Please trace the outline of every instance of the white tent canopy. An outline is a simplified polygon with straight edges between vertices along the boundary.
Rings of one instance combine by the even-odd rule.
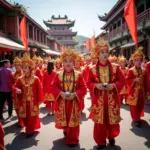
[[[135,46],[135,43],[131,42],[131,43],[126,44],[120,47],[122,48],[126,48],[130,47]]]
[[[59,56],[61,55],[61,53],[48,49],[42,49],[43,51],[50,55],[54,55]]]
[[[10,39],[0,36],[0,47],[13,49],[16,50],[25,50],[24,46],[21,45],[15,42]]]

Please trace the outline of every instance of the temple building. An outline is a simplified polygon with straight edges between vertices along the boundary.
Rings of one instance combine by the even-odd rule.
[[[127,1],[128,0],[118,0],[117,2],[109,12],[104,14],[105,15],[98,15],[99,20],[105,22],[104,26],[100,28],[105,32],[101,32],[105,34],[100,34],[99,37],[103,37],[104,39],[108,41],[111,47],[111,50],[113,50],[115,55],[125,55],[128,59],[130,58],[132,53],[135,51],[136,47],[132,40],[128,27],[124,18],[124,8]],[[136,0],[136,12],[137,24],[138,34],[139,46],[143,46],[145,55],[150,57],[150,0]]]
[[[74,27],[75,21],[68,20],[68,17],[66,15],[63,17],[59,17],[61,16],[55,17],[54,14],[51,18],[51,20],[45,21],[44,22],[45,25],[49,28],[48,31],[49,35],[51,36],[59,42],[59,44],[64,46],[65,47],[69,47],[67,46],[74,47],[77,43],[74,39],[73,41],[73,37],[77,35],[77,32],[73,32],[71,28]]]

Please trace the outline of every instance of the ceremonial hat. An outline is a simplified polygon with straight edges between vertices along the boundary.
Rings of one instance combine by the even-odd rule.
[[[15,66],[16,65],[22,65],[22,60],[17,56],[16,56],[13,62]]]
[[[23,55],[22,61],[22,65],[25,66],[33,67],[33,62],[31,58],[30,60],[30,55],[26,53]]]
[[[142,51],[143,49],[142,45],[141,47],[140,47],[136,50],[134,54],[132,54],[132,59],[134,60],[138,58],[143,59],[144,55]]]
[[[119,63],[123,63],[126,62],[126,59],[123,55],[118,58],[119,59]]]
[[[102,47],[103,48],[107,48],[105,49],[109,50],[109,45],[103,38],[99,38],[95,46],[92,50],[92,57],[97,57]]]
[[[35,55],[32,59],[34,63],[38,62],[38,57]]]
[[[61,61],[65,61],[64,60],[67,56],[71,56],[74,61],[76,60],[77,54],[78,53],[74,52],[76,51],[70,48],[69,48],[65,50],[64,51],[61,56]]]
[[[77,54],[76,59],[76,61],[78,61],[82,62],[83,60],[81,55],[79,54]]]
[[[54,59],[54,63],[57,64],[61,63],[60,57],[59,59],[58,57],[55,61]]]

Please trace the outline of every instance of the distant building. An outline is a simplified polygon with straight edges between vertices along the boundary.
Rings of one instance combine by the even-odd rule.
[[[130,58],[132,53],[136,50],[135,45],[132,40],[129,30],[124,18],[124,9],[126,2],[126,0],[118,0],[118,1],[115,5],[108,13],[103,16],[98,15],[100,16],[97,17],[101,20],[100,21],[105,21],[105,25],[100,29],[105,30],[105,32],[104,39],[108,41],[112,49],[115,49],[116,55],[120,55],[123,54],[128,58]],[[147,0],[136,0],[136,5],[137,19],[138,33],[139,45],[141,45],[144,47],[144,51],[145,55],[150,57],[150,0],[146,1]]]
[[[69,28],[74,27],[75,21],[70,21],[67,16],[61,17],[60,16],[56,17],[53,15],[51,18],[51,20],[45,21],[44,22],[45,25],[49,28],[48,32],[50,35],[51,36],[55,39],[61,44],[59,45],[64,45],[66,47],[71,46],[69,47],[74,47],[77,43],[77,42],[73,40],[73,37],[77,35],[77,32],[74,32]]]

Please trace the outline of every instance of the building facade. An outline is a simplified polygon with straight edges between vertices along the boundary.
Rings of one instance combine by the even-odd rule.
[[[118,0],[118,1],[112,9],[106,14],[102,16],[99,15],[98,17],[100,20],[101,21],[105,22],[105,24],[101,29],[105,31],[105,35],[103,35],[104,39],[108,41],[110,45],[112,50],[114,49],[116,51],[114,51],[118,56],[123,54],[124,55],[129,59],[131,56],[131,55],[135,50],[135,45],[132,40],[128,27],[125,21],[124,14],[124,8],[127,1],[125,0]],[[140,45],[144,47],[144,51],[145,55],[150,57],[150,1],[148,0],[136,0],[136,11],[137,23],[138,33],[139,47]]]
[[[72,27],[74,27],[75,21],[70,21],[67,16],[62,17],[58,16],[59,17],[52,16],[51,19],[52,20],[44,21],[44,24],[49,28],[48,31],[49,35],[53,37],[55,39],[61,44],[59,45],[62,45],[66,47],[71,46],[69,47],[74,47],[77,43],[77,42],[73,40],[73,37],[77,35],[77,32],[73,32],[71,28]]]
[[[16,5],[13,5],[4,0],[0,0],[0,37],[3,37],[3,39],[10,40],[11,40],[16,43],[22,44],[20,34],[20,23],[24,15],[26,16],[27,28],[27,32],[28,44],[31,54],[36,52],[32,52],[32,49],[37,49],[36,53],[42,55],[42,53],[45,57],[44,51],[41,50],[44,49],[48,49],[60,51],[60,47],[58,42],[56,40],[48,38],[49,36],[48,32],[42,27],[32,18],[20,8],[20,7],[16,2]],[[7,48],[1,47],[3,43],[0,42],[0,59],[9,58],[11,61],[17,54],[17,56],[21,56],[25,51],[26,50],[17,50],[14,48],[10,49],[9,47],[9,54]],[[54,45],[58,45],[56,47],[52,46]]]

